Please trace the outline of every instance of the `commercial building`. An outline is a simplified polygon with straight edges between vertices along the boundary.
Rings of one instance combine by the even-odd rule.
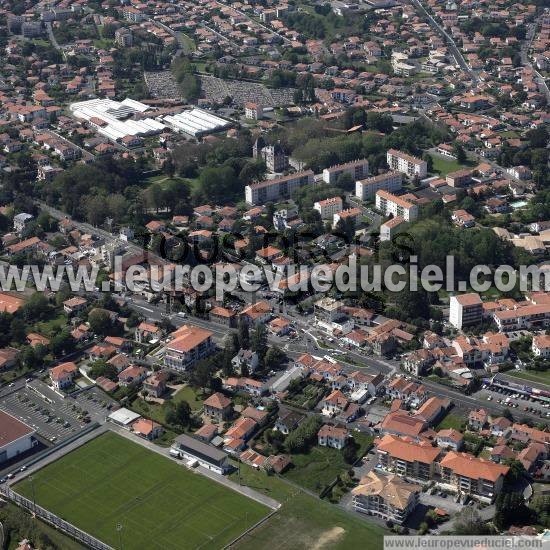
[[[387,150],[387,163],[390,169],[398,171],[405,174],[410,177],[418,176],[421,179],[427,176],[427,162],[398,150],[392,149]]]
[[[483,306],[480,296],[476,293],[469,293],[456,296],[451,296],[450,303],[449,322],[459,330],[465,326],[477,324],[481,322],[483,313]]]
[[[383,174],[356,181],[356,190],[355,195],[362,200],[368,200],[373,198],[378,190],[383,190],[389,192],[393,192],[401,190],[403,177],[401,173],[397,171],[390,171]]]
[[[376,207],[385,215],[391,214],[395,217],[399,216],[406,221],[413,221],[418,218],[419,206],[405,199],[405,198],[394,195],[386,191],[376,191]]]
[[[37,442],[34,438],[35,430],[23,422],[5,412],[0,409],[0,464],[12,459],[25,452],[30,450]]]
[[[173,339],[166,346],[164,358],[164,363],[167,367],[179,370],[185,370],[195,363],[211,354],[215,348],[212,338],[213,333],[211,331],[190,325],[184,325],[179,328],[171,335]]]
[[[293,192],[304,185],[312,184],[314,179],[314,174],[312,170],[307,170],[260,182],[247,185],[245,189],[245,199],[247,203],[254,205],[277,201],[291,198]]]
[[[354,510],[358,512],[379,517],[385,520],[401,525],[417,505],[422,486],[407,482],[395,475],[384,475],[370,471],[352,491]]]
[[[185,434],[177,436],[170,450],[170,454],[191,461],[197,461],[201,466],[221,475],[228,473],[231,469],[228,459],[228,454],[206,443]]]
[[[343,164],[337,165],[324,169],[322,175],[323,181],[329,185],[333,185],[337,183],[339,178],[344,174],[348,174],[352,177],[354,181],[367,177],[369,172],[369,165],[367,159],[361,159]]]

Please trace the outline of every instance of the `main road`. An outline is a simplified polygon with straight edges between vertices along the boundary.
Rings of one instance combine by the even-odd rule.
[[[445,39],[448,47],[458,65],[469,75],[475,83],[479,82],[479,78],[475,72],[470,68],[453,39],[445,30],[425,8],[419,0],[411,0],[413,5],[426,16],[430,25]]]

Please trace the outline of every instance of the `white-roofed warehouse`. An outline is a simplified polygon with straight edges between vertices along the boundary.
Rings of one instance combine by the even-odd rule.
[[[127,136],[135,136],[142,137],[157,134],[164,130],[165,125],[152,118],[144,118],[136,121],[130,118],[134,113],[142,113],[148,110],[149,106],[128,98],[121,102],[108,99],[96,99],[70,104],[70,110],[75,117],[89,122],[96,130],[100,134],[113,141],[117,141]]]
[[[194,108],[174,115],[164,116],[163,121],[175,130],[189,135],[195,137],[199,137],[225,129],[231,126],[231,122],[198,108]]]

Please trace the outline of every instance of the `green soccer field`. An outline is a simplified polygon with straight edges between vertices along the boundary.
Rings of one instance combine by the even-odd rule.
[[[104,434],[33,474],[34,493],[37,503],[115,548],[134,549],[175,549],[220,548],[270,512],[268,508],[213,481],[118,435],[109,432]],[[30,480],[25,479],[14,487],[16,491],[32,499],[33,492]],[[122,525],[121,531],[117,532],[117,523]]]

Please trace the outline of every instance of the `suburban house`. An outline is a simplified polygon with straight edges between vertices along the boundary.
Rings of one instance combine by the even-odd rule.
[[[318,445],[338,449],[342,449],[345,445],[349,435],[347,428],[326,424],[321,427],[318,433]]]
[[[295,429],[304,418],[304,415],[289,409],[284,408],[280,408],[279,411],[278,417],[274,425],[274,429],[279,431],[285,435],[286,435]]]
[[[233,411],[231,400],[221,393],[217,391],[204,401],[203,406],[204,414],[214,419],[219,422],[221,422],[231,418]]]
[[[143,438],[151,441],[161,436],[164,430],[163,426],[149,419],[141,418],[132,423],[132,429],[134,433]]]
[[[75,377],[78,371],[76,364],[73,362],[66,362],[50,369],[50,377],[53,387],[58,390],[62,390],[72,385]]]

